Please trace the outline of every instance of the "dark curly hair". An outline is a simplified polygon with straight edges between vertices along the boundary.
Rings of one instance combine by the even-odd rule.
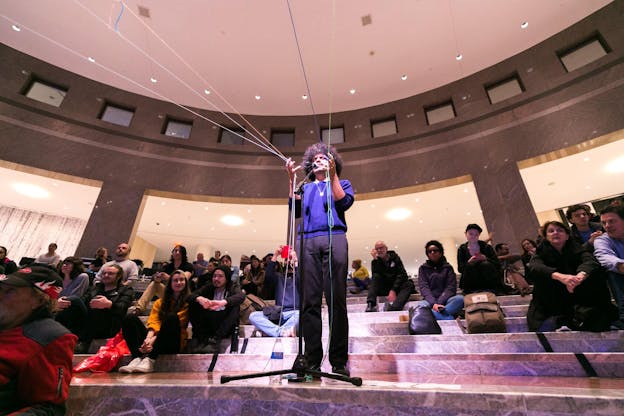
[[[337,175],[340,176],[342,170],[342,166],[343,162],[341,157],[338,153],[334,147],[331,147],[324,143],[318,142],[308,147],[305,152],[303,156],[303,167],[307,176],[312,170],[313,160],[315,155],[320,154],[330,154],[335,161],[336,171]]]

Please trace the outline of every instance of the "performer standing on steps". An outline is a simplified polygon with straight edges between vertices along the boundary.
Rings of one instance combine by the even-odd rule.
[[[349,181],[338,179],[342,169],[342,161],[336,150],[323,143],[316,143],[308,148],[303,157],[304,174],[309,177],[313,176],[316,180],[303,186],[303,208],[299,196],[295,196],[295,216],[300,218],[303,213],[303,251],[300,259],[305,265],[302,280],[304,292],[302,315],[302,329],[305,342],[305,356],[308,368],[319,371],[323,354],[321,338],[322,331],[321,310],[322,296],[324,292],[328,306],[331,334],[329,346],[329,359],[334,373],[350,376],[347,368],[348,354],[348,323],[346,303],[346,285],[348,269],[348,243],[346,237],[347,226],[344,212],[349,209],[354,201],[353,189]],[[285,166],[290,178],[290,199],[293,195],[293,183],[295,172],[303,166],[296,166],[289,158]]]

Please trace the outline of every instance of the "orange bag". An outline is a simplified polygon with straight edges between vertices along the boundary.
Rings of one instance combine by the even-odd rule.
[[[121,331],[116,336],[109,340],[105,346],[100,347],[99,351],[94,355],[85,359],[74,367],[73,372],[79,372],[89,371],[94,372],[108,372],[115,368],[123,356],[130,353]]]

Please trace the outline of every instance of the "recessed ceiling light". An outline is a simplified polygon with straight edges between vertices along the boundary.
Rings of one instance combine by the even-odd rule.
[[[352,93],[352,95],[356,93],[356,89],[352,88],[354,89],[350,89],[349,91],[351,95]]]
[[[302,95],[302,99],[305,100],[309,99],[308,98],[308,95],[304,95],[306,94]]]
[[[407,75],[402,75],[401,78],[401,80],[405,81],[406,79],[407,81]]]
[[[243,219],[237,216],[233,215],[226,215],[221,218],[221,222],[227,225],[232,226],[239,226],[243,224]]]
[[[87,58],[89,62],[94,63],[95,61],[96,60],[92,57],[89,57]]]
[[[260,100],[261,98],[261,96],[260,95],[256,95],[255,98],[256,100]]]
[[[456,60],[460,61],[461,59],[462,61],[463,55],[461,54],[457,54],[456,56]]]
[[[204,93],[207,95],[210,95],[211,94],[210,90],[206,89],[204,89]]]
[[[586,157],[582,160],[585,162],[591,161],[590,160],[590,158],[589,157]]]
[[[624,172],[624,156],[622,156],[612,161],[605,165],[604,170],[609,173],[613,174],[620,173]]]
[[[12,28],[13,30],[17,32],[20,32],[21,30],[22,29],[18,26],[14,24],[13,23]]]
[[[524,29],[528,27],[528,22],[526,21],[524,22],[519,26]]]
[[[31,198],[40,199],[48,198],[50,195],[48,191],[36,185],[25,183],[17,182],[10,185],[14,190],[20,194]]]
[[[157,79],[153,77],[151,77],[150,80],[152,83],[157,83]]]
[[[405,208],[394,208],[396,209],[392,209],[385,214],[386,218],[392,221],[401,221],[411,216],[411,211]]]

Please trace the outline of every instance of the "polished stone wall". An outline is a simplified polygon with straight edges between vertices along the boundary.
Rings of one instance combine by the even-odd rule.
[[[494,66],[443,87],[391,103],[332,115],[332,126],[344,126],[346,142],[338,147],[345,161],[344,172],[360,195],[381,191],[401,193],[401,189],[469,175],[474,182],[488,229],[494,229],[503,241],[518,241],[539,225],[518,169],[518,162],[586,142],[624,128],[624,1],[617,0],[568,29],[525,51]],[[284,181],[282,161],[250,145],[222,145],[218,143],[219,130],[206,120],[192,116],[172,104],[121,91],[76,75],[0,45],[0,159],[29,166],[100,181],[105,185],[78,249],[78,255],[90,255],[100,245],[113,246],[130,238],[145,190],[230,198],[285,198],[285,187],[274,185]],[[268,136],[271,130],[295,129],[295,147],[281,150],[286,156],[299,158],[305,148],[318,140],[312,116],[288,117],[248,116],[249,122]],[[571,73],[566,73],[556,54],[598,32],[611,49],[608,55]],[[69,88],[60,109],[25,98],[22,93],[32,76]],[[526,92],[492,106],[483,86],[503,79],[518,72]],[[137,109],[130,128],[112,125],[97,118],[106,102]],[[428,126],[422,107],[453,99],[457,115],[455,119]],[[188,140],[176,139],[160,134],[167,117],[193,120],[193,132]],[[370,122],[392,116],[396,116],[398,133],[384,138],[371,139]],[[198,110],[208,118],[232,126],[221,114]],[[319,115],[320,125],[326,128],[327,115]]]

